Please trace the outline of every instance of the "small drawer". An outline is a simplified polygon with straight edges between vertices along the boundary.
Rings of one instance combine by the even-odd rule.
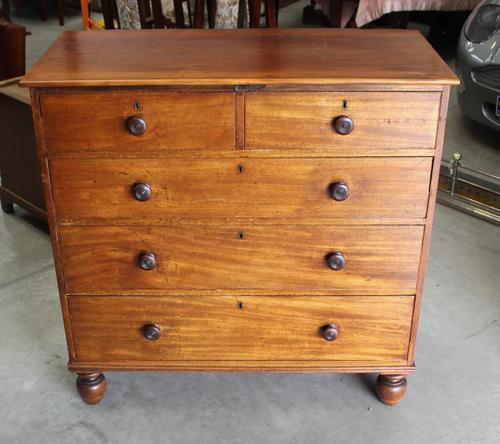
[[[137,296],[69,296],[68,300],[71,329],[76,361],[105,363],[146,361],[228,361],[226,365],[242,366],[242,361],[308,360],[313,361],[364,361],[406,364],[414,300],[413,296],[369,297],[294,296],[288,297],[222,295],[224,296],[160,296],[153,298]]]
[[[83,151],[87,152],[144,153],[161,150],[231,149],[235,147],[234,108],[234,94],[219,92],[167,92],[151,93],[131,91],[127,92],[94,92],[41,94],[40,98],[44,124],[45,144],[48,154]]]
[[[245,148],[253,150],[318,149],[333,155],[337,153],[363,155],[370,155],[370,149],[397,149],[412,148],[433,149],[435,145],[441,93],[427,92],[347,92],[343,93],[273,92],[247,93],[245,100]]]
[[[50,159],[51,181],[57,216],[63,219],[125,218],[145,222],[161,218],[311,218],[316,220],[341,217],[358,218],[424,218],[426,214],[432,158],[379,158],[227,159],[160,159],[154,160],[100,159]]]
[[[412,294],[415,290],[423,231],[423,226],[398,226],[298,225],[258,226],[241,224],[235,226],[189,225],[137,226],[61,226],[59,232],[67,290],[71,293],[88,292],[139,292],[173,290],[229,289],[250,290],[312,290],[362,292],[385,294]]]

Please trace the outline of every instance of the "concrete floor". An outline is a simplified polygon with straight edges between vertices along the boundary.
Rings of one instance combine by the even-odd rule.
[[[499,228],[444,207],[438,207],[434,232],[416,357],[417,372],[409,378],[409,392],[399,405],[391,408],[380,404],[373,395],[374,375],[294,374],[131,373],[108,373],[108,391],[102,403],[96,406],[85,405],[76,393],[74,376],[65,370],[67,355],[48,235],[28,216],[20,211],[21,216],[0,215],[0,351],[0,443],[132,443],[141,442],[175,444],[191,443],[306,444],[349,443],[498,443],[500,439],[500,380],[498,370],[500,366],[500,239]]]
[[[409,391],[401,404],[392,408],[380,404],[373,395],[374,375],[294,374],[126,373],[108,373],[108,393],[100,405],[88,406],[81,401],[74,386],[75,377],[65,370],[67,355],[49,239],[41,224],[19,209],[16,216],[0,214],[0,443],[175,443],[323,444],[330,443],[496,443],[500,442],[500,266],[500,228],[438,205],[435,223],[416,358],[417,372],[409,378]],[[499,172],[500,156],[496,135],[464,121],[452,100],[445,151],[448,155],[459,149],[477,166]],[[40,23],[35,19],[26,19],[33,34],[28,40],[30,64],[60,29],[55,21]],[[65,28],[79,29],[79,16],[73,16]]]

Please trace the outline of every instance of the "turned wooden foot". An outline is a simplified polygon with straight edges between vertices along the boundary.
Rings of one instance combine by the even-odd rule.
[[[14,213],[14,206],[12,203],[1,200],[1,207],[4,213],[9,214]]]
[[[107,381],[102,373],[80,373],[77,378],[76,383],[77,388],[80,395],[85,402],[89,404],[96,404],[100,402],[103,398],[105,394],[107,386]]]
[[[378,397],[380,401],[387,405],[394,405],[400,402],[404,396],[406,392],[407,388],[407,378],[403,375],[379,375],[377,379],[376,386],[376,392]]]

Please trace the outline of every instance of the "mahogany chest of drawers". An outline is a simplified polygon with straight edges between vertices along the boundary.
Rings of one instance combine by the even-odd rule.
[[[449,91],[456,78],[419,33],[410,31],[276,29],[272,30],[193,30],[86,32],[64,32],[22,82],[31,89],[38,148],[69,354],[69,370],[78,373],[77,387],[85,402],[96,403],[103,398],[106,386],[103,371],[140,370],[277,371],[377,372],[377,396],[388,405],[399,401],[406,390],[406,376],[414,370],[415,342],[431,231]]]

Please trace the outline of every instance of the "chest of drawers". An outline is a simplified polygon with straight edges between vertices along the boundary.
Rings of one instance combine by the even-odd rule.
[[[376,392],[387,405],[400,401],[406,390],[406,376],[414,370],[415,343],[431,229],[449,89],[457,80],[419,33],[408,31],[275,30],[64,32],[22,82],[31,89],[38,148],[69,354],[69,370],[78,373],[77,388],[86,403],[100,402],[107,386],[103,371],[143,370],[278,371],[379,373]]]

